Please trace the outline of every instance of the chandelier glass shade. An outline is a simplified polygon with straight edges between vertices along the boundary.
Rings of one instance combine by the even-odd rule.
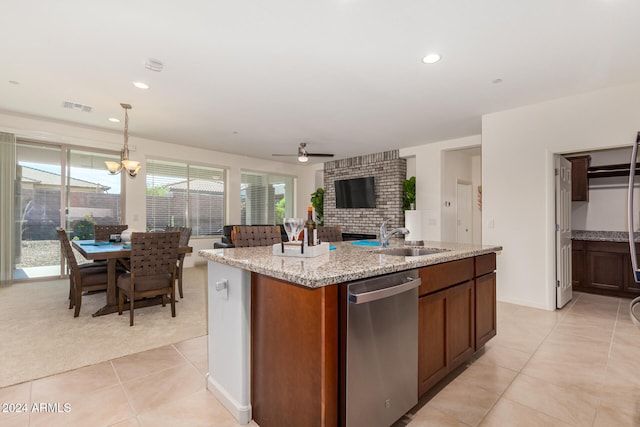
[[[119,174],[124,169],[130,177],[134,177],[137,175],[141,168],[140,162],[131,160],[129,159],[128,136],[128,110],[132,108],[130,104],[120,103],[121,107],[125,110],[124,144],[124,146],[121,152],[121,158],[120,163],[111,161],[105,161],[105,164],[111,175]]]

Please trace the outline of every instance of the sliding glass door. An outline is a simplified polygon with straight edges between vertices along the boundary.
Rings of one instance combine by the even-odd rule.
[[[66,206],[65,227],[69,232],[71,238],[86,239],[93,239],[93,224],[115,225],[121,223],[122,211],[121,185],[122,175],[110,175],[105,167],[105,161],[120,161],[116,156],[99,153],[69,149],[67,153],[65,184],[66,196]]]
[[[16,145],[16,176],[14,213],[16,242],[13,280],[59,276],[65,272],[55,228],[63,224],[71,239],[92,239],[94,223],[119,224],[122,216],[121,175],[111,176],[103,165],[105,160],[119,161],[119,154],[107,154],[61,146],[45,145],[19,140]],[[78,262],[83,262],[82,256],[77,255]]]
[[[59,276],[61,272],[61,257],[60,248],[56,235],[56,229],[61,223],[62,166],[61,147],[44,146],[19,143],[16,146],[16,166],[15,204],[14,209],[16,234],[14,279],[23,279],[39,277]]]

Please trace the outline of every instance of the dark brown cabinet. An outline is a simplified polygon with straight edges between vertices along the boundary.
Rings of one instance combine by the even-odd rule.
[[[475,302],[475,350],[480,349],[489,340],[497,334],[496,289],[496,254],[490,254],[479,256],[475,258],[475,288],[474,292]]]
[[[419,301],[419,363],[418,367],[419,383],[419,395],[423,394],[451,371],[465,361],[469,359],[474,352],[474,312],[473,281],[469,281],[422,297]]]
[[[573,240],[572,245],[572,285],[576,291],[588,292],[614,296],[633,297],[640,295],[640,287],[634,282],[628,243],[624,242],[610,242]]]
[[[419,298],[419,311],[418,374],[419,378],[418,387],[419,395],[423,394],[447,374],[450,368],[447,333],[447,294],[446,290]]]
[[[588,201],[589,192],[588,177],[588,173],[591,156],[586,155],[566,158],[571,162],[572,170],[571,176],[572,190],[572,201]]]
[[[572,240],[572,287],[577,290],[586,286],[585,271],[586,273],[586,242],[581,240]]]
[[[418,359],[419,395],[422,395],[454,369],[466,361],[496,333],[495,254],[477,257],[420,268],[422,284],[420,288],[419,311],[419,352]]]
[[[473,281],[468,281],[448,289],[447,294],[448,314],[447,312],[450,365],[450,369],[454,369],[472,356],[475,350],[475,342],[474,285]]]

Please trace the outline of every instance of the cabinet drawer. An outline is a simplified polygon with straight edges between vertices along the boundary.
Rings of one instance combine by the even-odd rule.
[[[474,258],[465,258],[467,259],[458,260],[440,264],[424,267],[420,269],[420,276],[422,283],[419,289],[419,294],[423,295],[437,291],[446,288],[450,286],[470,280],[474,277]]]
[[[493,272],[496,268],[496,253],[491,253],[489,254],[483,255],[475,257],[475,275],[476,277]]]

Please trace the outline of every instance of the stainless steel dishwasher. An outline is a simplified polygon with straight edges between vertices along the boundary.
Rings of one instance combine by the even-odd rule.
[[[421,282],[416,269],[354,282],[348,285],[346,357],[346,390],[345,415],[346,427],[389,427],[418,402],[418,288]]]

